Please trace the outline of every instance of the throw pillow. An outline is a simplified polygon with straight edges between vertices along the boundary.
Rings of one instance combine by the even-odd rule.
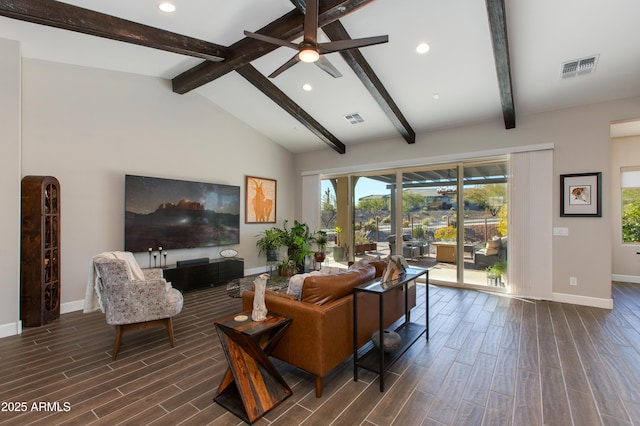
[[[488,256],[492,255],[496,255],[499,253],[499,249],[501,246],[501,240],[499,239],[495,239],[487,242],[486,245],[485,254]]]

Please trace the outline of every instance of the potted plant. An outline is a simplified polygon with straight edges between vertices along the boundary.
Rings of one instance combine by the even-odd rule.
[[[290,277],[296,274],[296,264],[292,258],[286,257],[278,262],[277,266],[279,275],[285,277]]]
[[[502,278],[507,269],[507,261],[499,261],[486,268],[487,277],[488,281],[488,285],[499,286],[504,286]]]
[[[306,262],[306,257],[314,253],[309,249],[312,242],[312,234],[307,224],[295,220],[294,225],[290,228],[288,228],[288,221],[285,219],[283,228],[281,231],[281,241],[283,245],[287,246],[289,259],[292,259],[300,272],[304,271]]]
[[[337,225],[334,229],[336,233],[335,246],[333,249],[333,254],[334,260],[338,262],[343,261],[346,259],[346,251],[345,247],[341,246],[340,243],[340,236],[342,232],[342,228],[338,226]]]
[[[314,254],[314,258],[317,263],[324,262],[326,256],[325,251],[326,253],[326,246],[328,242],[327,232],[322,230],[317,230],[312,240],[316,243],[318,250]]]
[[[367,251],[377,250],[377,245],[375,242],[371,242],[367,236],[367,232],[364,228],[356,232],[355,239],[355,248],[354,253],[357,254],[364,253]]]
[[[256,245],[259,249],[259,255],[266,252],[267,261],[278,261],[278,251],[282,244],[281,236],[282,232],[279,228],[272,228],[266,229],[256,236],[260,238],[256,241]]]

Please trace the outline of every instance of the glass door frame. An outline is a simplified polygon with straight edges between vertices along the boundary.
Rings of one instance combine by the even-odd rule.
[[[391,199],[393,203],[391,207],[392,223],[391,231],[397,235],[402,235],[403,227],[403,219],[402,208],[404,188],[403,183],[403,175],[408,172],[426,171],[450,168],[455,169],[457,174],[456,189],[457,216],[456,259],[464,259],[464,236],[465,230],[464,201],[465,168],[481,165],[488,165],[498,163],[508,163],[509,159],[505,156],[487,158],[463,160],[449,163],[428,164],[421,166],[400,167],[376,170],[368,170],[341,174],[323,175],[321,179],[347,178],[348,185],[347,208],[347,215],[349,219],[344,234],[348,239],[349,248],[348,260],[352,262],[355,258],[355,208],[356,204],[355,195],[355,186],[358,182],[353,179],[364,177],[395,174],[395,198],[392,193]],[[464,282],[464,261],[457,262],[456,282],[438,280],[430,277],[430,281],[439,284],[491,291],[506,292],[506,288],[501,288]],[[402,253],[402,238],[395,238],[395,252]],[[506,256],[510,264],[510,256]],[[508,267],[507,274],[512,270]],[[507,205],[509,201],[507,196]]]

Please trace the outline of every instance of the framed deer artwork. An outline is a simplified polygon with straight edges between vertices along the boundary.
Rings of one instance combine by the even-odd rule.
[[[246,195],[245,204],[245,223],[276,223],[277,180],[272,179],[250,176],[246,176],[246,182],[245,191]]]

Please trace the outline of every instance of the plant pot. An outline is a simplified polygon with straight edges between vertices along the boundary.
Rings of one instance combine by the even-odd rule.
[[[295,265],[291,265],[286,267],[280,266],[278,270],[279,275],[285,277],[290,277],[296,274],[296,269]]]
[[[314,255],[314,259],[316,263],[321,263],[325,261],[326,256],[324,252],[315,252]]]
[[[269,251],[268,249],[266,253],[267,257],[267,261],[272,262],[278,261],[278,258],[279,250],[275,249],[270,249]]]
[[[345,247],[337,246],[333,248],[333,256],[335,261],[340,262],[345,260]]]

